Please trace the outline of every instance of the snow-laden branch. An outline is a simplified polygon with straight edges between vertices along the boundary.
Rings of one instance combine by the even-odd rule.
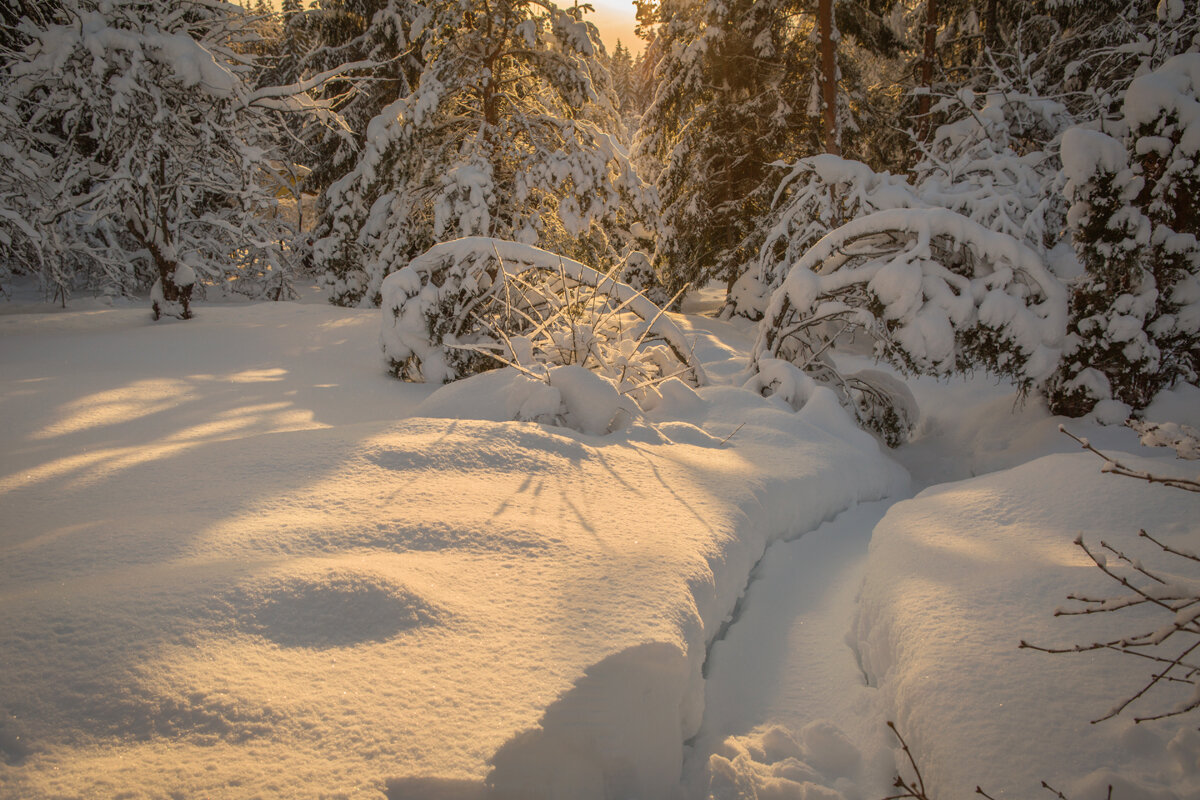
[[[823,346],[823,338],[810,322],[814,317],[840,318],[876,337],[878,355],[911,372],[940,375],[977,365],[1032,382],[1046,377],[1057,364],[1066,318],[1066,292],[1035,251],[1011,237],[996,233],[958,214],[944,209],[891,209],[855,219],[826,235],[793,265],[782,286],[773,294],[755,346],[755,359],[798,356],[801,362]]]
[[[242,99],[242,106],[247,107],[258,104],[267,99],[275,99],[290,98],[300,95],[321,87],[325,84],[334,79],[355,71],[375,68],[381,66],[380,62],[369,60],[362,60],[343,64],[315,75],[308,79],[290,84],[279,86],[262,87],[251,92]]]
[[[583,299],[590,312],[602,316],[628,311],[640,319],[644,330],[638,345],[649,335],[664,343],[692,383],[702,384],[707,380],[684,334],[662,309],[633,288],[583,264],[527,244],[484,237],[466,237],[436,245],[382,281],[381,346],[396,376],[432,382],[448,382],[497,365],[483,350],[512,351],[511,337],[538,334],[546,321],[539,307],[551,296],[564,296],[577,287],[587,287],[594,293]]]
[[[876,355],[905,372],[942,376],[979,368],[1012,378],[1027,389],[1049,376],[1058,364],[1066,322],[1067,291],[1049,271],[1038,253],[1012,237],[992,231],[950,210],[931,208],[904,208],[879,211],[850,221],[823,237],[792,265],[780,287],[772,295],[760,327],[753,355],[753,369],[778,371],[777,361],[793,362],[820,382],[833,386],[865,425],[882,433],[890,445],[901,442],[914,418],[907,393],[870,378],[855,382],[854,376],[841,376],[825,353],[834,338],[861,330],[874,339]]]

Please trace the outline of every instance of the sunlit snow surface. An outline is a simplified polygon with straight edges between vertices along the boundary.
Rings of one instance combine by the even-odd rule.
[[[0,318],[2,452],[0,570],[1,793],[10,796],[348,796],[470,794],[486,779],[511,797],[669,796],[677,792],[685,741],[702,723],[704,648],[732,609],[752,566],[771,538],[812,527],[858,501],[890,494],[905,478],[825,395],[797,415],[737,389],[677,390],[656,418],[603,438],[526,423],[408,416],[434,389],[388,380],[377,348],[377,313],[283,304],[200,308],[194,321],[153,325],[144,308],[10,315]]]
[[[897,718],[926,756],[928,776],[950,797],[978,773],[1000,797],[1042,778],[1076,787],[1139,759],[1128,779],[1178,798],[1194,794],[1198,741],[1183,724],[1141,732],[1121,722],[1073,737],[1139,674],[1014,650],[1018,638],[1072,636],[1049,613],[1088,572],[1070,545],[1072,509],[1124,533],[1130,521],[1195,538],[1195,503],[1099,474],[1082,453],[935,489],[883,512],[911,492],[907,475],[821,391],[797,414],[731,386],[744,366],[751,339],[730,324],[679,317],[715,385],[696,392],[674,383],[653,415],[606,436],[496,419],[498,374],[440,389],[390,380],[378,350],[378,313],[307,304],[197,305],[196,320],[152,324],[145,308],[100,308],[83,302],[74,310],[0,314],[0,797],[274,797],[511,798],[874,797],[886,789],[897,760],[882,720]],[[1043,411],[1015,410],[1007,390],[979,381],[915,386],[926,413],[917,442],[898,454],[918,487],[1014,466],[1048,452],[1071,450]],[[1087,427],[1095,443],[1137,449],[1132,432]],[[1034,706],[1058,727],[996,712],[1000,703]],[[1200,406],[1186,393],[1170,411]],[[1001,593],[1025,580],[1038,591]],[[1062,694],[1063,674],[1084,675]]]

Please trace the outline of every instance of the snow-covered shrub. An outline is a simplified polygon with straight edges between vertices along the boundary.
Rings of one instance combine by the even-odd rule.
[[[775,166],[789,169],[776,190],[771,204],[772,212],[746,244],[757,251],[757,258],[745,267],[730,291],[728,301],[731,312],[754,319],[761,318],[771,294],[783,280],[789,267],[828,232],[852,220],[880,210],[917,206],[921,204],[903,178],[876,172],[863,163],[827,154],[801,159],[789,165],[779,162]]]
[[[439,16],[429,24],[423,44],[424,63],[416,89],[399,97],[369,123],[364,147],[354,167],[329,188],[314,255],[331,300],[340,305],[378,304],[382,279],[438,242],[469,236],[487,236],[533,244],[591,263],[614,266],[631,238],[630,227],[654,207],[654,192],[639,179],[624,147],[611,132],[620,126],[610,79],[600,60],[595,27],[576,18],[580,12],[525,0],[505,0],[496,4],[452,3],[434,6]]]
[[[757,370],[769,359],[786,359],[835,388],[851,376],[840,376],[826,352],[839,337],[861,331],[873,339],[876,355],[904,372],[940,376],[980,369],[1011,378],[1024,390],[1044,381],[1058,364],[1066,314],[1066,292],[1035,251],[1009,236],[989,230],[959,214],[943,209],[892,209],[854,220],[826,235],[795,264],[773,296],[759,327],[753,358]],[[877,378],[858,376],[867,387],[862,403],[849,391],[840,392],[862,421],[892,441],[903,437],[901,418],[912,416],[886,401],[895,388],[879,385]]]
[[[446,382],[508,364],[536,379],[551,382],[554,366],[583,366],[610,382],[619,393],[633,396],[644,408],[654,405],[656,382],[675,376],[699,385],[705,377],[680,329],[654,304],[627,285],[572,260],[523,244],[475,236],[438,244],[383,281],[381,344],[393,375],[408,380]]]
[[[951,121],[938,127],[929,143],[922,145],[924,158],[913,168],[915,191],[927,205],[953,210],[990,229],[1012,236],[1039,250],[1050,249],[1060,238],[1065,210],[1061,197],[1053,186],[1058,174],[1058,158],[1051,145],[1072,122],[1062,103],[1003,86],[978,96],[968,89],[940,101],[932,110],[950,117]]]
[[[1048,387],[1051,409],[1074,417],[1088,412],[1100,401],[1115,400],[1137,410],[1147,405],[1158,391],[1178,380],[1196,381],[1200,365],[1200,222],[1197,203],[1200,192],[1200,52],[1176,56],[1158,70],[1133,80],[1126,95],[1123,118],[1114,126],[1116,135],[1076,127],[1064,134],[1062,152],[1066,191],[1071,204],[1068,220],[1077,254],[1087,272],[1073,289],[1067,357]]]
[[[21,28],[29,42],[0,68],[0,247],[18,271],[39,275],[45,288],[65,296],[75,287],[127,292],[156,287],[156,312],[187,316],[190,290],[212,286],[261,296],[277,286],[289,258],[280,242],[293,238],[281,220],[269,214],[277,202],[261,171],[271,155],[278,111],[296,107],[281,94],[253,90],[250,81],[253,64],[239,49],[245,42],[250,17],[237,6],[188,0],[170,3],[141,0],[62,0],[51,21],[28,18]]]

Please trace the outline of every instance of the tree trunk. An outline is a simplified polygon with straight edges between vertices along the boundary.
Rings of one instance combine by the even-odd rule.
[[[837,126],[837,76],[836,43],[834,36],[833,0],[818,0],[818,22],[820,38],[822,115],[824,146],[826,153],[841,155],[841,149]]]
[[[920,73],[921,87],[926,91],[918,97],[918,135],[921,140],[926,139],[930,128],[931,95],[937,49],[938,9],[936,0],[926,0],[926,16],[924,26],[924,45]]]
[[[984,35],[984,42],[987,49],[994,49],[1000,44],[999,33],[997,0],[988,0],[984,21],[985,26]]]

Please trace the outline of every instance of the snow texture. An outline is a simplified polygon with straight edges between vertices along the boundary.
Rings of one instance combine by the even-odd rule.
[[[154,328],[133,308],[0,316],[0,387],[5,409],[0,532],[0,698],[4,699],[0,796],[293,796],[298,791],[338,796],[483,797],[486,781],[498,797],[677,797],[685,742],[702,725],[705,654],[770,540],[810,529],[852,504],[893,494],[904,478],[822,389],[798,412],[737,388],[671,383],[648,419],[601,437],[543,424],[494,419],[493,374],[442,389],[396,382],[382,373],[374,346],[377,312],[283,303],[242,308],[210,306],[192,323]],[[719,354],[729,348],[697,328],[697,352]],[[568,406],[585,379],[578,373],[558,386]],[[585,412],[600,420],[610,408],[589,398]]]
[[[1098,459],[1079,453],[1049,456],[1001,473],[936,487],[893,507],[874,531],[855,629],[859,658],[870,685],[878,688],[886,710],[919,758],[930,796],[966,797],[979,785],[996,796],[1037,797],[1043,779],[1071,797],[1102,796],[1108,782],[1124,797],[1186,798],[1200,793],[1200,739],[1184,720],[1137,724],[1125,716],[1096,725],[1089,723],[1143,685],[1151,671],[1140,659],[1122,659],[1114,653],[1050,655],[1017,649],[1020,640],[1055,647],[1112,638],[1138,621],[1105,615],[1054,618],[1069,592],[1104,594],[1112,585],[1072,543],[1081,530],[1089,542],[1107,541],[1131,551],[1140,526],[1179,546],[1195,548],[1200,497],[1099,473]],[[1160,472],[1179,472],[1168,463],[1114,453],[1122,462]]]

